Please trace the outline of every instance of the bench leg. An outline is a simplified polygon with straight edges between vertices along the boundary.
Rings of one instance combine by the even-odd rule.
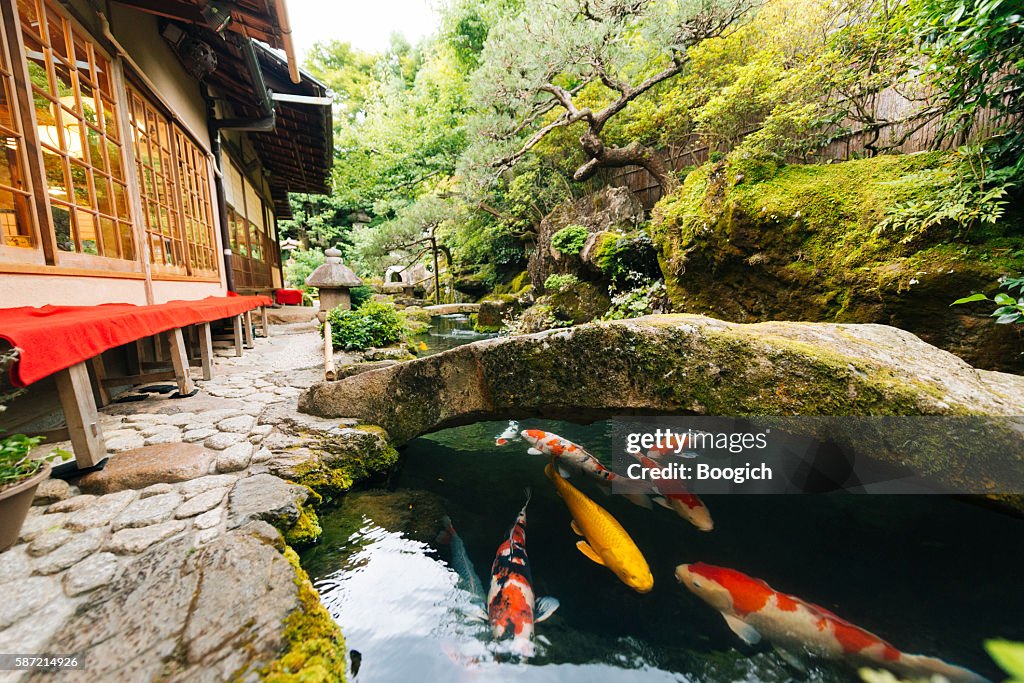
[[[97,407],[93,395],[87,367],[83,362],[56,373],[55,377],[60,401],[62,406],[69,435],[75,455],[77,465],[79,469],[95,466],[106,457],[106,448],[99,422]]]
[[[199,324],[198,330],[202,373],[203,380],[210,380],[213,376],[213,350],[211,324],[208,322]]]
[[[89,360],[96,380],[96,396],[100,407],[104,407],[110,404],[111,397],[104,380],[107,378],[104,360],[101,353]]]
[[[260,307],[261,319],[263,335],[265,338],[269,338],[270,334],[267,309],[264,305],[263,307]]]
[[[247,311],[243,314],[244,322],[244,344],[245,348],[254,349],[252,320],[251,311]]]
[[[172,363],[178,387],[179,394],[184,395],[191,394],[194,389],[194,385],[190,375],[190,370],[182,328],[177,328],[166,333]]]
[[[243,342],[242,338],[243,316],[239,315],[234,317],[233,323],[234,339],[236,356],[241,357],[243,354]]]

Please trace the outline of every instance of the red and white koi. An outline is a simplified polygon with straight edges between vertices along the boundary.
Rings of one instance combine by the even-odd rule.
[[[530,498],[530,493],[527,489],[527,499],[507,537],[499,547],[492,566],[491,581],[487,599],[487,612],[493,638],[497,641],[508,641],[508,651],[523,658],[533,657],[535,653],[534,636],[534,625],[548,618],[559,606],[558,601],[550,596],[535,600],[530,565],[526,549],[526,511]]]
[[[648,509],[652,507],[648,494],[654,493],[650,486],[645,483],[632,481],[617,474],[603,464],[594,456],[577,444],[553,433],[535,429],[528,429],[521,432],[520,436],[532,446],[528,451],[531,455],[545,455],[553,458],[560,475],[567,480],[570,476],[570,470],[578,471],[594,479],[607,489],[614,485],[617,492],[622,493],[633,503]]]
[[[495,437],[495,444],[498,446],[504,446],[511,442],[520,440],[520,426],[518,421],[510,420],[505,430],[500,434]]]
[[[690,493],[682,482],[675,480],[659,480],[655,487],[660,496],[654,498],[655,502],[673,511],[682,518],[688,521],[702,531],[712,531],[714,526],[709,510],[704,503],[697,495]],[[660,466],[650,458],[642,455],[636,455],[637,460],[647,469],[658,469]]]
[[[679,565],[675,571],[676,577],[692,592],[721,613],[730,629],[748,644],[755,644],[765,637],[787,661],[798,665],[800,652],[826,659],[841,659],[857,666],[882,667],[902,677],[915,678],[938,674],[953,683],[988,683],[987,679],[969,670],[929,656],[904,653],[879,637],[843,619],[822,607],[774,590],[765,582],[731,569],[700,563]]]

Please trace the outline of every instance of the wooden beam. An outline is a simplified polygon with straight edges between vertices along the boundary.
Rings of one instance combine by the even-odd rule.
[[[179,393],[182,397],[191,394],[195,387],[190,375],[190,371],[183,334],[181,328],[175,328],[174,330],[168,331],[166,335]]]
[[[100,408],[110,404],[111,398],[104,381],[107,377],[104,360],[101,353],[91,358],[90,361],[96,380],[96,395]]]
[[[243,314],[244,320],[244,344],[245,348],[254,349],[252,320],[251,311],[247,311]]]
[[[209,380],[213,378],[213,348],[211,326],[209,322],[205,322],[200,324],[197,329],[199,336],[200,355],[202,370],[202,376],[204,380]]]
[[[121,376],[106,377],[101,382],[106,386],[122,386],[135,385],[158,381],[162,381],[176,379],[176,375],[174,371],[170,370],[145,373],[141,372],[136,374]]]
[[[75,455],[76,464],[79,469],[95,466],[106,457],[106,448],[99,422],[99,418],[86,365],[82,362],[54,374],[69,435]]]
[[[234,317],[233,323],[235,354],[238,358],[243,355],[243,340],[242,336],[243,318],[242,314]]]

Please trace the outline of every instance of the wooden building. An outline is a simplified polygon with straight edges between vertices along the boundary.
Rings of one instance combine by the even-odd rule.
[[[224,295],[230,290],[246,294],[267,293],[282,283],[276,222],[289,216],[288,192],[326,193],[331,159],[331,110],[326,88],[297,68],[283,0],[5,0],[0,11],[0,133],[3,137],[3,156],[0,160],[0,306],[89,305],[117,302],[143,305]]]

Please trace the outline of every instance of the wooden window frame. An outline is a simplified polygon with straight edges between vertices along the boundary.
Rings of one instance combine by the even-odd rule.
[[[232,267],[237,287],[254,290],[273,289],[273,270],[276,266],[273,255],[276,249],[273,233],[275,228],[271,201],[263,194],[263,189],[250,179],[243,170],[244,164],[237,162],[232,154],[224,154],[227,162],[225,183],[231,183],[230,176],[236,172],[241,181],[240,196],[236,196],[233,188],[231,192],[234,203],[228,200],[228,205],[232,253]],[[236,240],[237,226],[236,219],[241,224],[245,238],[244,244]],[[254,244],[262,258],[254,258],[252,254]],[[259,202],[259,207],[249,207],[251,199]],[[236,251],[236,247],[244,251],[244,256]]]
[[[134,155],[133,165],[141,210],[139,215],[140,231],[144,236],[145,254],[153,280],[221,282],[220,259],[217,243],[217,218],[213,206],[211,166],[207,152],[175,118],[141,80],[132,74],[126,74],[125,87]],[[146,134],[146,150],[139,149],[140,143],[136,102],[141,104],[147,128],[167,130],[167,146],[150,144],[153,136]],[[154,146],[162,154],[166,151],[165,172],[157,174],[153,166]],[[170,263],[167,256],[168,241],[177,255]],[[153,240],[160,241],[159,254],[162,262],[157,262]],[[147,183],[146,170],[153,171],[151,183]],[[166,226],[161,218],[154,223],[154,216],[166,216]],[[159,186],[164,189],[155,196],[151,192]]]
[[[36,192],[37,223],[47,266],[135,273],[141,271],[140,246],[137,240],[127,174],[128,158],[120,116],[123,103],[118,96],[119,62],[103,49],[91,33],[57,4],[49,0],[24,0],[23,4],[31,5],[38,21],[35,28],[28,25],[13,2],[5,18],[12,21],[6,31],[9,41],[15,33],[18,47],[7,52],[21,63],[19,89],[22,102],[22,121],[27,146],[36,153],[29,155],[30,176],[46,191]],[[34,86],[29,75],[30,56],[25,44],[26,36],[40,43],[48,90],[44,92]],[[42,141],[34,103],[38,99],[47,101],[62,123],[55,126],[56,140]],[[64,191],[68,199],[53,199],[43,154],[56,157],[64,176]],[[68,230],[76,251],[59,249],[53,211],[54,206],[65,209],[69,219]],[[86,220],[94,225],[92,239],[99,254],[86,253],[82,244],[85,233],[77,224]],[[70,94],[58,98],[57,66],[65,75]],[[84,181],[77,184],[84,201],[77,201],[72,168],[78,169]],[[63,47],[49,36],[53,26],[60,28]],[[100,157],[93,159],[90,144],[95,141]],[[91,100],[89,110],[96,115],[90,120],[83,104]],[[77,122],[64,128],[65,116]],[[81,148],[77,155],[72,152],[76,142]],[[119,203],[115,190],[118,186],[121,190]],[[79,130],[71,139],[73,127]]]

